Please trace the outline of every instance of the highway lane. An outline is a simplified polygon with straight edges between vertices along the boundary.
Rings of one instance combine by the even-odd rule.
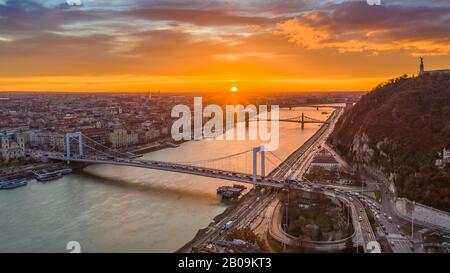
[[[228,222],[232,221],[231,229],[249,226],[259,234],[263,233],[268,230],[273,223],[274,216],[268,220],[268,215],[272,210],[275,214],[279,212],[273,209],[273,202],[276,198],[275,193],[269,196],[259,195],[256,193],[237,208],[226,217],[207,231],[203,239],[197,241],[197,245],[199,245],[216,240],[222,240],[227,231],[223,228]],[[334,127],[335,122],[342,113],[340,108],[333,117],[330,125],[324,125],[321,132],[312,137],[310,140],[292,154],[269,175],[272,179],[283,181],[294,173],[298,177],[302,177],[314,155],[325,142]],[[362,243],[365,247],[369,241],[375,240],[375,236],[372,230],[368,219],[362,204],[349,201],[348,196],[338,193],[333,189],[327,194],[334,195],[348,201],[352,206],[352,210],[354,225],[360,240],[355,240],[359,243]],[[299,190],[309,190],[302,187],[293,187]],[[282,217],[280,215],[275,217]]]
[[[380,206],[383,213],[379,220],[384,227],[383,231],[387,238],[390,244],[393,251],[400,253],[419,252],[423,252],[423,249],[420,244],[413,244],[412,236],[406,236],[401,229],[401,227],[411,227],[411,222],[404,219],[398,216],[395,207],[394,197],[385,187],[383,183],[380,184],[380,189],[382,193],[382,198]],[[418,241],[421,235],[417,232],[421,229],[418,227],[427,227],[416,224],[415,225],[414,239],[416,237]],[[390,216],[392,220],[388,220]]]
[[[331,122],[327,125],[323,125],[324,130],[312,138],[312,142],[294,152],[281,166],[281,168],[275,170],[271,175],[274,175],[277,179],[284,180],[288,178],[293,178],[303,182],[303,174],[308,170],[309,166],[315,155],[326,142],[326,141],[333,130],[336,122],[343,113],[344,112],[339,108],[331,118]],[[319,187],[319,189],[324,191],[324,194],[331,195],[335,195],[344,199],[350,204],[352,204],[356,213],[357,224],[354,222],[354,227],[357,231],[357,243],[361,244],[366,251],[366,245],[371,241],[375,241],[376,237],[371,226],[363,205],[357,198],[353,198],[347,193],[340,194],[336,189],[326,189],[323,185],[319,185],[305,181],[301,184],[311,186],[315,185]],[[309,191],[310,190],[303,187],[297,188],[298,189]],[[353,187],[349,187],[347,188],[356,189]],[[335,188],[340,189],[336,185]]]
[[[294,236],[289,234],[283,229],[283,225],[282,221],[283,217],[283,212],[282,205],[279,199],[275,199],[270,206],[270,212],[272,216],[269,227],[269,232],[270,236],[276,240],[284,245],[293,246],[299,246],[316,251],[325,251],[329,252],[338,251],[344,250],[348,239],[352,239],[357,241],[357,232],[355,232],[348,238],[343,238],[339,240],[331,241],[315,241],[305,240]],[[358,217],[352,216],[353,226],[357,226],[357,221],[353,220]],[[352,213],[355,214],[356,213],[356,209],[352,205]],[[335,196],[336,198],[343,199],[342,197]],[[334,194],[330,193],[330,196],[334,196]]]
[[[252,227],[258,231],[262,231],[267,230],[270,223],[265,217],[266,211],[270,206],[271,202],[276,198],[276,193],[272,192],[267,193],[263,193],[253,190],[248,194],[242,204],[241,204],[220,221],[212,226],[209,227],[202,238],[197,240],[193,245],[198,246],[213,241],[223,239],[227,231],[224,227],[228,222],[232,221],[232,225],[228,229],[241,228],[248,226]],[[289,171],[291,165],[295,162],[301,161],[301,157],[308,151],[311,151],[311,149],[329,128],[329,125],[325,124],[316,134],[297,150],[287,158],[285,162],[281,164],[270,173],[268,179],[279,181],[284,181]],[[335,118],[337,112],[340,114],[341,109],[339,109],[331,116]],[[283,183],[281,182],[282,187],[284,187]],[[333,118],[334,122],[337,119]]]
[[[343,111],[342,109],[337,109],[328,119],[329,124],[324,124],[308,141],[298,149],[292,153],[289,157],[270,173],[269,176],[280,180],[285,180],[295,170],[300,173],[299,168],[305,164],[304,158],[312,156],[314,150],[328,138],[328,136],[334,127],[335,123],[341,115]]]
[[[332,122],[322,127],[323,130],[311,138],[311,142],[294,152],[285,162],[281,164],[279,168],[275,169],[270,175],[284,181],[288,178],[293,178],[300,181],[304,180],[303,176],[309,167],[310,163],[316,154],[325,143],[334,128],[336,122],[342,114],[342,110],[339,108],[331,118]],[[320,184],[318,189],[323,191],[324,194],[341,198],[346,201],[352,208],[354,224],[353,225],[357,232],[355,241],[363,246],[365,251],[367,244],[371,241],[375,241],[376,237],[373,231],[363,205],[357,198],[353,198],[347,193],[341,193],[332,188],[331,189],[327,189]],[[310,188],[304,188],[304,186],[310,187],[318,184],[309,183],[304,181],[300,187],[293,187],[293,188],[311,192]],[[283,243],[289,243],[289,240]],[[354,187],[350,187],[348,188],[355,189]],[[273,219],[277,219],[275,215]]]
[[[276,192],[266,191],[262,192],[258,190],[253,190],[247,194],[242,202],[231,211],[221,220],[208,226],[204,234],[194,242],[193,242],[191,246],[183,251],[190,252],[192,247],[204,245],[216,241],[223,240],[228,231],[238,228],[242,228],[251,224],[270,203],[276,195]],[[227,227],[227,223],[231,221],[233,223]]]

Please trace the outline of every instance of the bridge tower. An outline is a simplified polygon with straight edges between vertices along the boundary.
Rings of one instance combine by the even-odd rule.
[[[257,157],[259,152],[261,156],[261,177],[264,178],[265,176],[265,156],[264,145],[263,145],[259,147],[255,147],[253,150],[253,182],[256,183],[257,181],[257,166],[258,160]]]
[[[305,125],[305,122],[304,119],[305,121],[304,112],[302,112],[301,121],[301,129],[304,129]]]
[[[82,156],[84,155],[83,144],[83,138],[81,132],[76,132],[74,133],[70,133],[66,134],[66,157],[69,161],[71,157],[71,140],[73,139],[78,139],[79,155]]]

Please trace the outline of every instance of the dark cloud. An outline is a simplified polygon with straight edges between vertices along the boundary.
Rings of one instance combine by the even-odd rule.
[[[151,9],[137,9],[125,12],[126,15],[133,17],[142,18],[154,21],[174,21],[188,23],[203,26],[239,25],[247,25],[256,24],[261,25],[272,24],[281,20],[282,19],[274,19],[265,17],[249,16],[244,16],[230,15],[223,11],[217,10],[204,10],[182,9],[169,9],[153,8]]]
[[[438,6],[434,5],[426,6],[402,6],[398,4],[371,6],[362,1],[353,1],[339,4],[326,4],[326,9],[305,13],[293,20],[289,20],[280,25],[281,33],[288,36],[290,40],[311,48],[336,48],[342,51],[357,51],[366,50],[374,52],[398,49],[408,50],[417,53],[423,51],[439,54],[448,54],[450,49],[450,27],[449,29],[450,6]]]
[[[286,74],[300,70],[319,73],[327,60],[336,56],[336,50],[354,54],[362,61],[362,52],[374,53],[400,51],[406,56],[413,54],[448,55],[450,51],[450,6],[443,1],[388,1],[382,6],[369,6],[363,1],[344,2],[339,4],[328,1],[299,0],[285,1],[266,0],[236,1],[130,1],[125,5],[103,2],[81,8],[70,8],[66,5],[45,5],[41,2],[29,0],[9,0],[0,5],[0,72],[4,75],[39,75],[43,74],[58,75],[84,73],[93,74],[103,71],[110,73],[151,73],[155,74],[190,73],[203,68],[202,72],[221,71],[233,60],[248,60],[248,71],[274,67]],[[228,26],[238,27],[239,31],[251,26],[244,36]],[[231,63],[227,71],[232,72],[237,66]],[[280,37],[272,34],[278,25]],[[73,27],[69,32],[66,28],[67,24]],[[296,44],[303,45],[307,50],[300,48]],[[309,49],[318,50],[312,55]],[[302,60],[309,61],[301,67]]]
[[[105,19],[112,15],[111,12],[88,10],[83,10],[75,8],[71,8],[64,4],[53,7],[47,7],[35,1],[27,0],[7,0],[4,5],[0,5],[0,34],[12,35],[17,37],[38,35],[44,32],[55,31],[60,30],[62,25],[77,22],[87,22],[93,20]]]

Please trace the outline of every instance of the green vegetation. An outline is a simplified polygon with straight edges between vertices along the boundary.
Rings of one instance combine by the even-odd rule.
[[[351,238],[347,240],[345,246],[346,244],[346,247],[345,252],[346,252],[350,253],[355,252],[355,248],[354,246],[353,239]]]
[[[439,154],[445,147],[450,148],[450,75],[427,75],[414,78],[401,77],[380,85],[371,92],[363,97],[353,108],[346,112],[338,122],[335,129],[330,138],[330,144],[334,146],[343,157],[355,166],[368,171],[372,168],[381,169],[387,177],[393,178],[398,195],[446,211],[450,211],[450,165],[443,169],[435,167],[435,160],[439,158]]]
[[[9,163],[4,162],[0,162],[0,168],[21,167],[20,166],[27,164],[35,163],[37,161],[33,160],[19,159],[21,160],[16,160],[8,162]]]
[[[376,223],[375,218],[371,210],[366,207],[365,210],[369,221],[371,226],[372,230],[376,231],[376,230],[378,226],[377,221]]]
[[[256,235],[254,233],[250,228],[251,227],[246,227],[242,229],[235,229],[231,231],[225,236],[225,240],[231,241],[237,239],[245,241],[249,243],[255,244],[255,242],[262,251],[267,251],[270,249],[269,248],[263,239],[262,239]]]
[[[411,236],[410,235],[412,234],[412,230],[411,227],[403,226],[402,225],[401,229],[405,235]]]
[[[375,191],[365,192],[364,191],[363,195],[367,196],[375,200],[376,202],[381,203],[382,199],[382,194],[380,190],[373,190]]]
[[[287,232],[294,236],[317,241],[326,240],[331,236],[346,237],[352,233],[352,229],[351,225],[347,225],[347,222],[342,219],[346,219],[347,213],[343,211],[335,204],[321,194],[316,194],[312,196],[303,197],[301,192],[291,192],[290,194],[288,211],[289,221]],[[287,200],[286,196],[282,197],[284,204]]]
[[[270,236],[269,235],[267,239],[269,247],[272,251],[273,252],[278,253],[282,253],[284,252],[284,248],[282,244],[276,240],[275,240]]]
[[[351,181],[352,185],[357,185],[361,184],[359,183],[361,179],[360,178],[348,173],[341,171],[334,171],[319,167],[315,167],[308,170],[310,171],[303,176],[310,181],[327,182],[336,182],[340,179]]]
[[[324,181],[333,180],[337,179],[338,175],[339,174],[335,171],[331,171],[323,168],[317,167],[315,168],[311,168],[309,172],[305,174],[305,178],[311,181]]]
[[[380,190],[376,190],[374,191],[375,197],[376,202],[381,203],[382,201],[382,194]]]
[[[322,240],[322,232],[327,232],[333,230],[333,219],[319,208],[315,207],[308,208],[300,208],[294,213],[299,214],[290,224],[288,232],[295,236],[305,235],[303,230],[309,225],[314,225],[318,227],[317,240]]]

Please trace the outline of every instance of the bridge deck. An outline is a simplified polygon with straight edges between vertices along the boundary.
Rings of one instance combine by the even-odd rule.
[[[130,160],[124,159],[109,160],[107,159],[81,158],[72,158],[68,159],[62,156],[50,156],[49,159],[55,160],[96,164],[104,164],[125,166],[150,169],[157,170],[174,172],[187,174],[220,179],[255,185],[266,186],[270,187],[281,188],[285,186],[283,181],[271,178],[262,178],[261,176],[257,176],[257,183],[253,182],[253,176],[249,174],[219,170],[192,166],[166,162]]]

